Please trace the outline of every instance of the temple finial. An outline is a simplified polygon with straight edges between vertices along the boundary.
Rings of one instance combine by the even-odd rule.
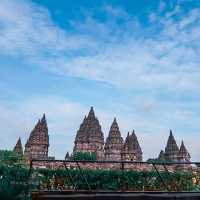
[[[135,131],[133,128],[132,135],[132,136],[136,136]]]
[[[94,112],[93,105],[90,109],[88,116],[88,118],[95,118],[95,113]]]
[[[46,123],[46,117],[44,112],[42,119],[41,118],[41,123]]]

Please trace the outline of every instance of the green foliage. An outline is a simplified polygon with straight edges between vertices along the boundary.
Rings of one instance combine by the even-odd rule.
[[[5,150],[0,150],[0,161],[1,165],[10,166],[25,166],[25,160],[23,156],[23,155],[15,153],[16,152]]]
[[[83,169],[79,170],[70,168],[54,169],[33,169],[29,178],[29,169],[25,167],[23,157],[10,151],[0,151],[0,199],[2,200],[6,199],[13,200],[20,200],[24,199],[29,184],[29,190],[42,189],[54,190],[69,189],[74,189],[85,190],[89,189],[96,190],[108,190],[115,191],[125,189],[123,190],[140,191],[166,191],[165,183],[170,191],[200,191],[200,173],[187,172],[183,171],[170,172],[168,173],[164,171],[160,172],[165,184],[161,180],[156,171],[144,171],[123,170],[125,171],[117,170],[109,170],[97,169],[99,170]],[[96,154],[78,153],[74,155],[74,160],[91,160],[96,159]]]
[[[34,181],[39,184],[35,188],[56,189],[60,188],[65,189],[73,189],[75,184],[77,190],[78,189],[81,190],[88,189],[88,183],[90,188],[94,190],[121,190],[122,188],[126,190],[139,191],[166,191],[166,188],[162,181],[158,175],[155,171],[148,172],[128,171],[123,172],[119,170],[93,170],[85,169],[81,171],[74,169],[68,169],[68,171],[64,169],[55,170],[45,169],[42,169],[35,171],[34,178],[38,180],[38,176],[40,181]],[[198,190],[198,185],[193,184],[192,180],[194,176],[191,172],[182,172],[170,173],[170,177],[167,172],[160,172],[169,190],[174,191],[189,191]],[[69,175],[69,174],[71,175],[71,180]],[[87,183],[85,180],[86,177]]]
[[[96,154],[93,152],[78,152],[74,153],[74,155],[72,156],[72,160],[81,160],[79,161],[84,160],[88,160],[95,161],[96,159]]]
[[[0,199],[2,200],[6,199],[12,200],[17,199],[15,200],[20,199],[24,196],[28,178],[28,170],[25,166],[25,161],[22,155],[16,153],[12,151],[3,150],[5,151],[0,150]]]
[[[20,167],[21,166],[12,166],[0,165],[0,198],[1,200],[6,199],[12,200],[13,199],[20,199],[25,196],[25,192],[27,187],[28,173],[28,169]]]

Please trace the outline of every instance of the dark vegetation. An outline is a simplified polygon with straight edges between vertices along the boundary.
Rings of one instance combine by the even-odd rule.
[[[0,199],[2,200],[6,199],[13,200],[29,198],[28,191],[42,189],[56,190],[71,189],[77,189],[108,190],[117,190],[146,191],[152,191],[166,190],[165,186],[155,171],[148,172],[126,171],[123,172],[118,170],[82,170],[82,174],[78,169],[59,169],[55,170],[49,169],[38,169],[33,170],[29,178],[29,168],[25,164],[23,156],[14,153],[10,151],[0,151]],[[160,172],[169,190],[176,191],[200,191],[200,173],[188,172],[183,172],[179,171],[179,172],[167,174],[166,172]],[[73,159],[83,159],[87,160],[89,155],[82,155],[78,154]],[[90,159],[95,159],[97,158],[90,155]]]

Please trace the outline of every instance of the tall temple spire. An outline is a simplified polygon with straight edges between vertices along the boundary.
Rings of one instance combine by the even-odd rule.
[[[41,124],[41,128],[45,130],[44,131],[46,134],[48,132],[48,128],[45,114],[44,113],[40,123]],[[47,137],[47,136],[46,135],[46,137]]]
[[[165,154],[163,150],[161,150],[158,156],[158,160],[160,161],[164,161],[165,159]]]
[[[95,116],[94,110],[92,106],[87,117],[86,116],[80,126],[79,130],[77,132],[74,144],[75,144],[74,147],[73,153],[80,152],[78,151],[85,152],[91,152],[96,153],[97,159],[101,160],[102,158],[103,160],[103,152],[104,138],[102,130],[98,120]]]
[[[88,118],[93,119],[95,118],[95,115],[93,107],[91,107],[88,115]]]
[[[35,159],[46,159],[48,158],[48,154],[49,140],[48,129],[45,115],[44,114],[41,120],[39,119],[37,123],[31,132],[29,137],[25,146],[25,150],[24,152],[25,156],[28,160]]]
[[[165,156],[166,160],[172,161],[170,160],[176,161],[178,158],[179,149],[175,139],[171,130],[170,128],[170,134],[168,139],[167,144],[165,148]]]
[[[104,149],[105,149],[105,159],[108,160],[120,160],[121,158],[121,151],[123,144],[123,137],[122,139],[118,124],[116,120],[116,118],[114,118],[114,120],[110,128],[110,130],[107,138],[106,141]]]
[[[44,113],[42,118],[41,121],[42,124],[47,124],[46,119],[45,113]]]
[[[179,152],[179,160],[182,161],[190,161],[190,159],[191,157],[186,148],[183,141],[182,140]]]
[[[136,135],[134,131],[134,129],[131,135],[129,135],[129,131],[126,138],[121,152],[122,160],[133,161],[142,161],[142,151],[140,146]]]
[[[133,143],[134,149],[137,151],[138,155],[141,155],[139,156],[142,160],[142,151],[140,146],[136,135],[134,129],[131,136]]]
[[[23,149],[21,141],[21,138],[19,138],[13,150],[15,152],[18,154],[24,155],[23,154]]]

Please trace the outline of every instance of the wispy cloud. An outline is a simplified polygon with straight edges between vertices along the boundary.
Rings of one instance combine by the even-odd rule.
[[[18,4],[14,1],[2,1],[0,8],[0,13],[1,17],[0,24],[0,47],[5,50],[0,53],[26,55],[28,60],[55,72],[97,81],[102,81],[119,87],[138,88],[156,89],[165,88],[178,91],[187,89],[190,90],[197,90],[199,83],[199,61],[200,46],[198,40],[200,36],[199,23],[199,8],[194,9],[185,14],[179,5],[161,15],[161,10],[165,9],[165,3],[161,2],[157,13],[149,13],[152,22],[152,16],[155,16],[150,29],[146,28],[141,28],[141,24],[138,19],[129,16],[124,10],[110,6],[106,6],[102,8],[107,17],[103,22],[93,18],[91,14],[81,21],[74,21],[70,23],[75,31],[71,32],[60,28],[51,20],[51,16],[48,10],[33,3],[28,1],[19,1]],[[157,30],[155,34],[150,34],[154,29]],[[123,23],[117,21],[122,19]],[[14,12],[17,10],[21,12]]]

